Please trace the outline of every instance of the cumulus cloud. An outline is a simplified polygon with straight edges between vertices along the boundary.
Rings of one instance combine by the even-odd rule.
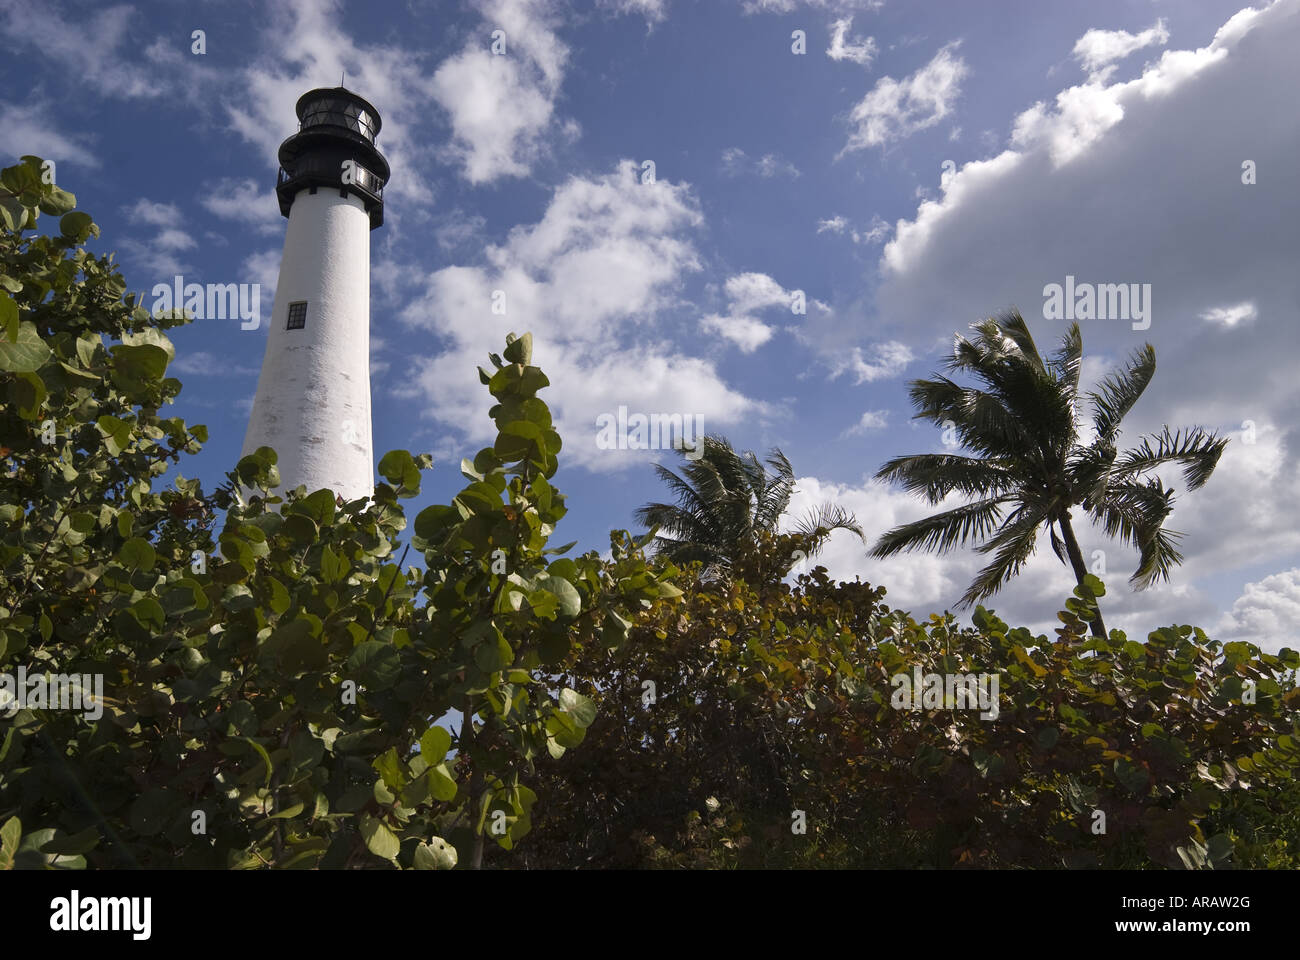
[[[1150,329],[1134,332],[1127,322],[1082,321],[1085,356],[1121,359],[1148,340],[1155,347],[1159,365],[1153,382],[1126,420],[1121,445],[1164,426],[1202,425],[1232,438],[1214,475],[1203,489],[1189,493],[1177,470],[1168,474],[1178,502],[1168,526],[1187,534],[1179,547],[1188,559],[1175,573],[1175,586],[1142,595],[1149,611],[1169,610],[1171,621],[1191,622],[1194,611],[1217,606],[1209,595],[1245,566],[1263,563],[1294,566],[1300,556],[1300,529],[1277,518],[1291,516],[1300,491],[1297,433],[1300,390],[1292,372],[1300,363],[1300,341],[1294,331],[1295,269],[1300,247],[1292,225],[1300,220],[1300,194],[1288,183],[1247,185],[1240,178],[1244,143],[1260,168],[1287,165],[1300,153],[1300,128],[1276,123],[1279,101],[1261,92],[1300,86],[1300,3],[1285,1],[1233,15],[1202,48],[1165,51],[1133,81],[1074,86],[1016,118],[1012,146],[990,159],[966,163],[942,184],[940,199],[921,202],[913,218],[900,220],[882,255],[870,322],[857,327],[859,336],[893,336],[932,356],[936,340],[1013,304],[1021,308],[1042,347],[1050,350],[1067,324],[1043,318],[1044,287],[1072,276],[1082,283],[1151,283],[1154,308]]]
[[[182,227],[184,219],[180,210],[175,204],[155,202],[142,198],[122,209],[129,223],[142,227],[151,228],[146,239],[135,236],[123,239],[119,244],[126,255],[149,269],[158,282],[169,281],[176,274],[182,274],[191,269],[190,264],[178,256],[181,252],[195,248],[198,242]]]
[[[56,177],[59,164],[78,164],[88,167],[99,167],[99,161],[83,135],[62,133],[50,120],[52,110],[45,104],[31,104],[23,105],[0,103],[0,128],[5,129],[7,159],[15,161],[22,155],[34,155],[55,163]]]
[[[1136,34],[1120,30],[1090,29],[1078,39],[1072,51],[1073,56],[1094,80],[1106,80],[1113,70],[1115,61],[1120,60],[1141,49],[1151,46],[1162,45],[1168,41],[1169,35],[1164,19],[1158,19],[1153,26]]]
[[[147,65],[137,56],[123,56],[117,49],[126,41],[139,42],[131,21],[141,17],[130,6],[119,5],[66,19],[48,4],[9,0],[1,0],[0,7],[4,35],[16,43],[30,44],[45,56],[62,64],[88,86],[105,95],[128,98],[155,98],[168,89],[155,81]]]
[[[722,152],[720,166],[722,174],[729,177],[736,177],[745,174],[756,175],[767,180],[780,174],[796,178],[801,174],[796,166],[774,153],[768,153],[756,159],[748,156],[744,150],[738,147],[729,147]]]
[[[1270,652],[1275,652],[1286,645],[1295,650],[1300,644],[1300,568],[1293,568],[1266,577],[1260,581],[1248,583],[1220,624],[1218,639],[1246,640]]]
[[[881,561],[867,555],[871,545],[888,529],[960,505],[962,498],[953,496],[933,508],[922,500],[872,480],[845,483],[812,476],[800,476],[783,525],[787,527],[816,505],[831,502],[851,511],[865,530],[867,546],[847,532],[833,536],[815,562],[826,567],[833,578],[847,580],[857,577],[887,589],[886,604],[922,615],[947,610],[954,612],[962,623],[970,623],[971,611],[955,605],[988,557],[967,547],[942,555],[926,552],[905,552]],[[1108,629],[1122,629],[1131,637],[1143,639],[1152,631],[1172,623],[1211,624],[1216,614],[1214,601],[1194,586],[1175,576],[1175,583],[1133,592],[1124,582],[1136,564],[1136,556],[1113,550],[1108,555],[1109,567],[1103,578],[1109,590],[1100,605]],[[1018,577],[983,604],[1013,626],[1024,625],[1036,634],[1049,634],[1061,624],[1055,615],[1076,586],[1072,573],[1051,551],[1044,536],[1040,536],[1038,548]],[[1093,564],[1094,541],[1089,529],[1077,529],[1086,558]]]
[[[849,37],[853,19],[850,15],[835,21],[831,26],[832,32],[831,42],[825,54],[834,61],[849,61],[862,66],[869,66],[879,49],[873,37],[869,36],[863,39]]]
[[[1233,327],[1239,323],[1251,321],[1256,318],[1257,312],[1255,304],[1251,301],[1246,301],[1234,305],[1211,308],[1200,314],[1201,319],[1227,327]]]
[[[887,411],[878,411],[868,410],[863,413],[857,423],[845,431],[841,436],[863,435],[870,431],[884,429],[887,425]]]
[[[818,221],[817,233],[829,232],[838,235],[849,235],[855,244],[871,244],[883,242],[889,235],[892,227],[878,215],[874,215],[866,230],[860,231],[853,227],[847,219],[841,215],[836,215],[830,218],[822,219]]]
[[[463,175],[472,183],[485,183],[504,177],[526,176],[534,162],[545,152],[556,101],[570,51],[555,32],[555,19],[547,5],[529,0],[481,0],[478,5],[488,29],[504,31],[505,55],[496,55],[482,36],[471,37],[460,52],[442,63],[433,76],[433,96],[449,116],[453,134],[452,151],[461,164]]]
[[[835,13],[862,11],[879,11],[885,4],[885,0],[742,0],[741,6],[745,14],[760,14],[764,13],[785,14],[801,9],[828,11]]]
[[[730,302],[726,314],[708,314],[701,319],[704,329],[718,334],[733,342],[745,353],[751,353],[768,341],[773,336],[773,328],[759,320],[756,315],[761,311],[776,307],[790,310],[794,293],[785,289],[768,275],[750,272],[729,277],[724,286]]]
[[[405,213],[431,204],[435,193],[432,180],[424,171],[428,169],[429,147],[417,141],[417,132],[426,127],[433,102],[433,84],[423,53],[391,43],[363,43],[344,28],[339,0],[295,0],[266,8],[267,23],[259,34],[264,45],[251,52],[246,65],[223,82],[233,93],[224,99],[226,119],[230,129],[250,143],[272,171],[276,168],[278,146],[298,128],[294,105],[305,90],[324,85],[321,78],[338,78],[346,71],[348,88],[366,97],[380,109],[383,123],[378,144],[398,174],[385,188],[386,199],[400,201],[389,205],[394,228]]]
[[[275,193],[267,189],[266,185],[249,178],[238,179],[224,178],[213,184],[205,184],[200,197],[200,204],[211,213],[219,218],[233,221],[264,235],[276,234],[282,230],[283,219],[280,213]]]
[[[621,470],[645,458],[636,451],[600,450],[596,444],[596,417],[625,406],[632,412],[698,414],[709,432],[765,412],[765,406],[726,385],[711,362],[698,357],[698,339],[689,326],[674,326],[683,279],[701,267],[691,234],[704,223],[698,202],[687,186],[660,179],[652,184],[641,183],[635,162],[624,161],[609,175],[570,178],[556,190],[539,222],[514,228],[503,243],[486,247],[478,264],[448,266],[433,273],[424,289],[400,315],[406,326],[436,332],[441,340],[437,356],[416,359],[412,365],[410,394],[422,400],[428,416],[466,432],[462,441],[474,447],[490,439],[491,422],[485,416],[490,403],[474,371],[490,352],[500,352],[506,331],[533,332],[536,358],[554,385],[544,394],[565,442],[566,461],[601,470]],[[672,333],[675,329],[693,342],[679,347]],[[493,302],[500,303],[505,315],[493,314]]]
[[[876,345],[869,353],[861,347],[855,347],[831,363],[831,378],[836,378],[847,372],[853,375],[857,384],[898,376],[915,357],[911,349],[905,344],[895,339]]]
[[[950,114],[961,91],[962,83],[969,71],[964,60],[956,53],[961,41],[954,41],[941,48],[927,64],[900,82],[888,76],[880,79],[875,86],[850,112],[851,130],[844,152],[869,148],[905,138],[918,131],[934,126]]]
[[[667,0],[599,0],[599,6],[613,11],[620,14],[636,14],[644,17],[648,26],[652,27],[666,19],[668,5]]]

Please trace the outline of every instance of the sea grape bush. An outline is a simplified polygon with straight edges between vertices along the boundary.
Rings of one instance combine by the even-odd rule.
[[[112,258],[86,249],[100,230],[31,156],[0,172],[0,670],[103,676],[103,716],[36,705],[0,712],[0,867],[458,868],[483,866],[697,865],[1299,867],[1297,653],[1212,641],[1197,627],[1165,626],[1141,640],[1087,635],[1103,585],[1089,576],[1068,600],[1055,636],[1034,636],[979,607],[969,627],[945,613],[920,621],[885,605],[883,587],[831,581],[822,567],[784,583],[790,557],[813,547],[807,536],[759,534],[719,579],[645,555],[654,535],[612,534],[608,558],[548,546],[567,506],[552,482],[561,452],[528,336],[510,337],[479,378],[492,396],[496,441],[459,465],[466,485],[451,501],[405,516],[431,458],[397,449],[382,457],[373,498],[343,503],[328,491],[280,490],[274,450],[255,450],[212,492],[177,471],[208,437],[204,428],[161,413],[179,394],[167,330],[189,321],[181,313],[152,317],[127,290]],[[951,708],[895,709],[893,677],[909,672],[998,675],[998,716]]]
[[[204,428],[158,414],[182,386],[165,372],[175,352],[163,330],[188,321],[179,314],[156,320],[133,301],[110,257],[94,257],[83,244],[99,230],[69,194],[41,180],[38,157],[0,173],[0,322],[0,386],[6,394],[0,436],[8,466],[0,480],[0,668],[104,675],[104,716],[27,707],[0,721],[0,863],[7,866],[440,867],[480,865],[486,844],[509,851],[529,831],[535,795],[527,783],[538,758],[548,762],[581,742],[596,707],[579,693],[538,683],[539,667],[566,656],[571,641],[617,646],[642,608],[676,592],[627,534],[613,534],[611,559],[547,546],[565,502],[551,483],[561,445],[539,392],[549,381],[531,362],[531,337],[513,338],[480,376],[495,399],[496,443],[460,465],[468,485],[448,504],[428,507],[415,516],[406,546],[423,554],[423,567],[405,567],[396,552],[408,526],[401,501],[416,495],[430,458],[398,450],[383,456],[373,499],[342,503],[329,491],[290,490],[278,497],[275,451],[264,448],[241,460],[222,488],[206,495],[197,481],[177,477],[173,489],[157,490],[158,478],[207,439]],[[42,213],[60,217],[60,236],[29,234]]]
[[[571,865],[1082,866],[1128,867],[1297,866],[1294,768],[1300,764],[1295,650],[1270,655],[1247,643],[1218,644],[1194,626],[1163,627],[1139,642],[1114,629],[1106,639],[1088,637],[1090,616],[1105,587],[1093,576],[1075,590],[1052,637],[1009,626],[981,606],[967,628],[946,613],[918,621],[883,604],[884,589],[830,580],[820,567],[790,585],[760,572],[799,546],[788,537],[760,543],[748,571],[724,583],[700,583],[696,566],[682,573],[683,601],[658,605],[616,653],[576,647],[559,679],[586,693],[602,707],[582,751],[545,772],[539,792],[550,814],[527,854],[530,862]],[[963,709],[896,710],[892,678],[917,668],[924,674],[999,673],[999,713],[994,720]],[[804,811],[807,834],[792,831],[793,811]],[[643,696],[644,682],[653,681],[654,702]]]

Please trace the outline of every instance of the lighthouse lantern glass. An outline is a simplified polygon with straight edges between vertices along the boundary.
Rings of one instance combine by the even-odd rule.
[[[371,141],[375,138],[375,119],[365,109],[354,103],[342,98],[323,98],[312,103],[303,117],[301,123],[302,128],[320,124],[340,126],[355,131]]]

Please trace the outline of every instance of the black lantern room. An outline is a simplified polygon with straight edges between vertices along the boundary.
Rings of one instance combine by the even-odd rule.
[[[302,189],[338,189],[341,195],[352,194],[364,200],[372,230],[383,223],[383,189],[390,176],[390,166],[374,144],[381,126],[381,119],[374,106],[361,97],[341,87],[312,89],[297,100],[296,112],[300,122],[299,131],[283,142],[278,153],[280,166],[277,189],[280,211],[287,218],[295,195]]]

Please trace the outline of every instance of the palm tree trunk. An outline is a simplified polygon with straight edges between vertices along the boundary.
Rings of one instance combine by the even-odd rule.
[[[1063,510],[1058,517],[1058,521],[1069,558],[1078,584],[1082,585],[1087,574],[1087,570],[1078,544],[1071,526],[1068,510]],[[1094,636],[1103,639],[1107,639],[1107,633],[1099,609],[1097,615],[1091,623],[1091,630]]]

